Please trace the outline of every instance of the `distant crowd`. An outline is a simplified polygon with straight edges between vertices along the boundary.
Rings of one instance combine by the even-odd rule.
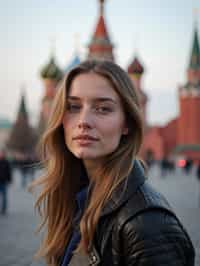
[[[178,168],[182,169],[184,173],[188,175],[192,173],[191,172],[193,168],[194,165],[196,170],[196,175],[199,180],[200,180],[200,160],[198,161],[194,161],[190,158],[189,157],[187,158],[172,159],[167,157],[163,157],[160,161],[155,160],[151,158],[147,158],[145,161],[147,164],[148,168],[151,168],[153,165],[158,164],[161,170],[161,176],[164,177],[169,173],[172,173]]]
[[[35,172],[39,167],[39,163],[35,156],[29,155],[22,157],[19,159],[8,159],[5,151],[0,151],[0,213],[4,216],[7,212],[8,204],[7,200],[8,196],[8,192],[7,191],[9,186],[12,182],[13,179],[12,176],[13,171],[19,171],[21,179],[21,186],[24,190],[30,182],[35,179]],[[155,164],[159,165],[161,172],[161,177],[165,177],[169,174],[172,174],[177,168],[181,168],[185,174],[190,175],[194,165],[196,170],[196,176],[200,183],[200,160],[198,163],[194,163],[192,159],[188,158],[184,159],[181,159],[177,161],[164,157],[161,161],[156,161],[151,158],[146,158],[145,162],[149,169]]]
[[[20,172],[21,180],[21,184],[22,188],[26,188],[27,184],[33,180],[35,176],[35,172],[38,168],[38,160],[34,157],[30,155],[24,156],[23,158],[17,159],[12,159],[7,157],[6,153],[3,149],[1,152],[0,150],[0,214],[4,215],[7,213],[8,205],[8,188],[11,183],[12,183],[13,179],[13,172],[16,170]]]

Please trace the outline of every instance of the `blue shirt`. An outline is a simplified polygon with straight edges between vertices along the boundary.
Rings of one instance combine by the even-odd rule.
[[[72,258],[73,252],[76,248],[80,241],[80,232],[76,230],[73,231],[75,232],[73,232],[70,240],[66,248],[61,266],[67,266]],[[79,223],[84,209],[87,196],[88,187],[87,186],[82,189],[76,194],[77,208],[77,212],[75,217],[75,221],[78,223]]]

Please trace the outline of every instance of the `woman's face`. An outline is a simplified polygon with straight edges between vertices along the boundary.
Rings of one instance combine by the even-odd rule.
[[[100,75],[93,73],[79,74],[72,82],[66,102],[66,109],[63,121],[64,132],[65,138],[65,142],[69,150],[78,158],[83,159],[83,161],[100,160],[105,156],[113,152],[118,147],[122,134],[127,134],[128,132],[125,121],[125,116],[120,98],[108,80]]]

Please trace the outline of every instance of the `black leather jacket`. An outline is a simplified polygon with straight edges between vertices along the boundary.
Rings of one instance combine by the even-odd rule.
[[[132,172],[128,178],[120,184],[113,194],[111,199],[106,205],[102,212],[96,232],[93,246],[87,259],[74,258],[70,264],[74,266],[79,265],[84,266],[88,265],[101,266],[183,266],[194,266],[194,249],[189,236],[163,196],[152,188],[145,180],[144,172],[138,161],[135,161]],[[77,264],[78,260],[82,262]]]

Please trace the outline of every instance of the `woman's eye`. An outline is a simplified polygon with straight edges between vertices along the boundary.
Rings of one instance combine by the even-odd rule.
[[[81,106],[77,104],[73,104],[69,103],[67,105],[67,110],[70,112],[78,112],[80,110]]]
[[[103,106],[99,106],[101,107],[96,107],[96,111],[102,114],[106,114],[112,111],[113,110],[109,107]]]

